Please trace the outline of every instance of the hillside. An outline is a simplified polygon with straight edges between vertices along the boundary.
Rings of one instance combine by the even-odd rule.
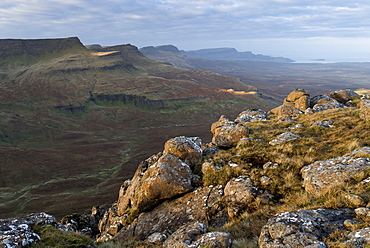
[[[191,57],[183,53],[174,46],[161,46],[157,47],[148,47],[139,49],[145,55],[152,59],[170,63],[177,66],[186,68],[208,70],[224,75],[236,77],[246,84],[256,87],[263,98],[278,105],[291,90],[297,88],[304,88],[312,93],[316,95],[337,90],[346,89],[370,88],[370,84],[368,80],[368,74],[370,67],[370,63],[305,63],[277,62],[273,60],[259,60],[255,61],[241,60],[237,60],[229,58],[226,48],[225,55],[222,48],[218,54],[223,60],[221,60],[216,57],[208,57],[208,59]]]
[[[65,39],[31,40],[1,40],[0,79],[0,153],[3,161],[0,165],[2,177],[0,184],[0,217],[9,217],[41,210],[60,216],[68,213],[83,211],[96,204],[103,205],[111,202],[116,196],[116,189],[124,178],[128,178],[132,176],[137,167],[137,162],[159,150],[162,142],[173,136],[182,135],[200,136],[206,140],[211,138],[208,129],[209,123],[224,111],[236,113],[248,107],[270,108],[272,105],[260,97],[255,87],[247,85],[234,78],[203,70],[190,70],[151,60],[142,55],[135,46],[127,44],[93,50],[85,48],[77,37]]]
[[[361,96],[350,90],[343,90],[315,96],[302,89],[293,90],[284,100],[283,104],[267,112],[253,108],[245,110],[232,121],[223,115],[211,125],[212,142],[204,142],[198,137],[177,136],[165,142],[162,151],[151,156],[141,162],[132,178],[124,181],[118,189],[118,199],[107,209],[95,206],[91,213],[67,215],[58,224],[54,217],[43,213],[30,215],[23,218],[0,220],[4,230],[12,223],[19,223],[19,227],[13,227],[10,246],[19,241],[34,243],[30,247],[46,247],[51,244],[68,246],[73,244],[88,245],[95,247],[197,247],[221,248],[258,247],[266,248],[291,247],[365,247],[370,246],[369,231],[370,196],[369,191],[370,165],[370,142],[369,137],[370,97]],[[25,230],[24,225],[30,226]]]

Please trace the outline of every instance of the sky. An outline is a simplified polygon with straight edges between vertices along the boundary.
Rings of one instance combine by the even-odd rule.
[[[329,61],[370,61],[370,0],[337,0],[333,1],[317,0],[249,0],[243,1],[231,0],[93,0],[0,0],[0,39],[29,39],[79,37],[83,45],[100,44],[104,46],[130,44],[140,47],[172,44],[183,50],[194,50],[208,48],[232,47],[240,51],[251,51],[256,54],[286,57],[299,61],[314,59],[325,59]]]

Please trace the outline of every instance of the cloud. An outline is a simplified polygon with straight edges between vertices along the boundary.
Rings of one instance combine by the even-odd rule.
[[[85,44],[98,43],[105,45],[132,43],[138,46],[168,44],[183,45],[187,48],[191,47],[196,48],[196,44],[218,44],[225,40],[236,41],[240,40],[283,39],[308,39],[312,37],[363,38],[369,38],[370,4],[367,0],[359,0],[355,2],[340,0],[336,1],[328,0],[253,0],[246,1],[236,0],[109,0],[102,1],[91,0],[2,0],[0,4],[0,22],[1,38],[44,38],[78,36]]]

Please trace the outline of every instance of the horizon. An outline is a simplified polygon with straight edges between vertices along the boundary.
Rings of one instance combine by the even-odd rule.
[[[100,44],[106,46],[121,44],[132,44],[138,47],[172,44],[182,50],[196,50],[215,47],[232,47],[241,52],[250,51],[256,54],[290,58],[297,61],[317,59],[324,59],[328,61],[370,61],[370,49],[368,45],[370,40],[370,3],[363,0],[354,3],[342,0],[336,1],[260,0],[245,1],[229,0],[205,0],[199,1],[170,0],[130,1],[106,0],[103,5],[98,1],[76,0],[54,0],[50,1],[38,0],[31,1],[19,0],[5,0],[0,3],[0,17],[1,38],[26,39],[35,39],[78,36],[83,44]]]

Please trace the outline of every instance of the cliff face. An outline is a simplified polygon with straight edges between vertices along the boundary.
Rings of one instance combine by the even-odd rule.
[[[4,39],[0,40],[0,58],[5,59],[9,57],[28,55],[33,56],[41,56],[46,54],[65,50],[75,48],[75,47],[84,49],[84,47],[80,41],[77,37],[69,37],[71,38],[51,39],[33,39],[35,40],[29,39],[25,40],[21,39]]]

